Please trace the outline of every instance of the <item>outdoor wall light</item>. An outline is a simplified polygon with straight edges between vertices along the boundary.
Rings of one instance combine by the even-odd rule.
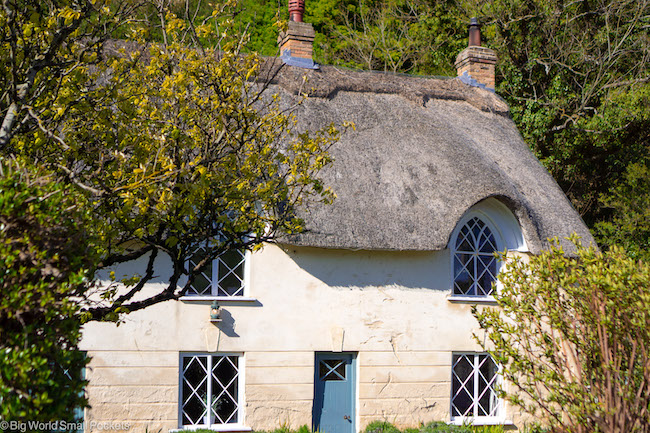
[[[210,312],[210,321],[213,322],[218,322],[222,321],[221,316],[221,310],[217,301],[216,300],[212,302]]]

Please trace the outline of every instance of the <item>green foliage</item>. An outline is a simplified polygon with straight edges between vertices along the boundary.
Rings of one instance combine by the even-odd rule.
[[[79,314],[83,298],[92,279],[93,264],[97,258],[90,235],[84,228],[90,218],[86,209],[79,205],[80,198],[66,191],[65,186],[40,173],[38,169],[0,159],[0,283],[0,392],[0,419],[46,421],[69,420],[74,408],[87,404],[82,392],[85,383],[79,379],[87,361],[85,356],[77,347],[81,335]]]
[[[366,433],[451,433],[501,433],[505,430],[503,426],[466,426],[450,425],[444,422],[436,421],[417,427],[408,428],[403,430],[400,430],[393,425],[385,421],[381,421],[377,420],[370,423],[363,432]]]
[[[227,249],[250,249],[282,233],[302,231],[302,221],[294,217],[296,208],[307,197],[327,202],[334,197],[317,176],[318,171],[331,162],[326,149],[339,137],[335,126],[311,133],[295,131],[292,113],[281,108],[279,99],[265,93],[267,84],[258,75],[263,65],[255,53],[244,54],[247,37],[238,32],[236,1],[227,1],[213,6],[209,16],[200,8],[179,18],[177,1],[144,2],[140,9],[128,9],[121,3],[96,1],[44,4],[35,0],[20,0],[14,14],[2,9],[0,19],[8,24],[0,64],[8,93],[0,101],[4,127],[0,132],[0,154],[33,160],[85,200],[78,202],[92,210],[92,226],[100,256],[98,270],[140,259],[146,262],[145,274],[128,276],[98,289],[102,304],[87,309],[83,320],[116,320],[120,314],[180,296],[188,289],[200,267]],[[135,302],[134,297],[154,275],[154,268],[163,253],[173,261],[169,283],[158,295]],[[207,247],[204,259],[192,269],[186,269],[187,259],[200,244]],[[102,42],[118,31],[129,39],[105,49]],[[40,64],[42,56],[50,56],[54,63]],[[63,42],[56,42],[57,29],[62,31]]]
[[[484,21],[494,24],[494,37],[489,41],[498,54],[500,75],[497,90],[510,104],[513,117],[527,142],[556,179],[591,228],[598,221],[609,219],[611,210],[599,205],[599,197],[610,194],[610,189],[621,180],[630,164],[647,158],[649,152],[650,108],[648,97],[650,90],[647,52],[650,48],[647,32],[650,1],[601,0],[589,2],[526,0],[493,0],[488,2],[478,2],[474,10],[484,16]],[[601,238],[607,244],[614,243],[615,239]]]
[[[465,22],[457,18],[453,13],[453,2],[444,0],[433,1],[415,0],[362,0],[358,1],[341,0],[337,1],[320,2],[307,8],[307,15],[317,31],[317,37],[315,41],[315,56],[327,63],[357,68],[395,72],[411,72],[423,74],[455,75],[453,61],[464,45]]]
[[[378,421],[374,421],[367,425],[366,430],[365,428],[364,433],[400,433],[399,429],[398,429],[387,421],[382,421],[376,420]]]
[[[448,425],[443,422],[433,422],[424,426],[420,431],[422,433],[470,433],[474,430],[467,426],[462,426]]]
[[[574,432],[650,432],[650,415],[647,410],[650,400],[650,265],[630,258],[617,246],[602,255],[592,248],[586,249],[578,245],[576,257],[567,257],[559,246],[525,261],[516,257],[499,277],[503,287],[495,295],[499,308],[473,309],[474,314],[487,335],[489,343],[484,345],[502,368],[502,374],[508,382],[506,398],[551,426],[551,431]]]
[[[612,187],[610,194],[602,196],[602,204],[614,210],[612,220],[599,222],[596,227],[599,242],[606,244],[612,243],[623,246],[627,250],[631,257],[642,259],[646,262],[650,262],[650,169],[647,165],[637,164],[629,165],[622,179]]]
[[[301,426],[296,430],[292,429],[285,425],[284,425],[277,429],[276,429],[268,433],[310,433],[310,430],[311,431],[307,425],[303,425]]]
[[[238,7],[239,12],[234,16],[237,23],[238,29],[242,32],[246,31],[250,36],[250,42],[247,46],[247,50],[253,51],[266,56],[275,56],[279,54],[279,49],[277,41],[279,29],[275,24],[278,20],[282,19],[286,20],[288,15],[287,8],[287,2],[278,0],[240,0]]]

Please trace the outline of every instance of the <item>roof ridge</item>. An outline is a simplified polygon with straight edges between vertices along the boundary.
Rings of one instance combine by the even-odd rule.
[[[340,91],[362,93],[389,94],[397,94],[416,104],[424,106],[429,100],[446,100],[463,101],[482,111],[496,114],[509,118],[510,114],[508,105],[501,97],[487,90],[467,85],[457,78],[446,79],[412,75],[384,73],[376,71],[361,71],[345,69],[335,66],[321,65],[319,70],[312,70],[285,65],[272,58],[267,58],[259,78],[278,85],[291,93],[323,98],[332,99]]]

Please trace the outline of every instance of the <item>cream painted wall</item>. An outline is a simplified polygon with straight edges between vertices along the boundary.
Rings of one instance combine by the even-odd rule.
[[[82,346],[93,358],[90,365],[88,394],[92,408],[86,412],[88,422],[118,421],[130,423],[134,431],[165,431],[178,427],[179,352],[232,352],[244,354],[245,398],[244,424],[255,429],[273,429],[284,423],[296,427],[303,424],[311,425],[314,351],[342,351],[358,353],[358,431],[372,420],[381,419],[403,426],[414,426],[421,422],[449,419],[451,351],[480,351],[471,337],[478,327],[470,312],[470,305],[449,302],[451,279],[450,251],[430,252],[394,252],[331,250],[288,246],[267,245],[251,256],[249,296],[256,302],[222,302],[224,321],[215,325],[209,321],[210,301],[184,301],[166,302],[126,316],[122,324],[93,323],[86,326]],[[146,288],[151,292],[161,289],[168,266],[162,260],[156,269],[161,281]]]

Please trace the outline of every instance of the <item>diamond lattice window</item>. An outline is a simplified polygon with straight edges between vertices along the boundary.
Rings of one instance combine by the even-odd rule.
[[[499,380],[498,367],[491,357],[487,354],[454,354],[452,360],[452,389],[451,412],[452,418],[457,417],[499,417],[501,409],[501,401],[498,397],[496,389]]]
[[[182,382],[181,386],[182,418],[182,426],[199,426],[208,427],[213,425],[239,423],[240,405],[239,398],[239,356],[192,355],[182,357]]]
[[[497,258],[493,255],[498,250],[495,236],[489,228],[481,219],[474,217],[461,228],[456,240],[453,263],[454,281],[453,295],[472,296],[487,296],[493,293],[493,283],[496,279],[498,268]]]
[[[219,255],[217,258],[210,263],[206,264],[196,276],[188,292],[188,295],[213,296],[228,297],[243,296],[245,288],[245,275],[246,259],[247,255],[245,251],[235,250],[228,250]],[[206,252],[204,248],[198,248],[189,260],[189,265],[191,268],[205,258]]]
[[[319,376],[320,380],[325,381],[342,381],[346,380],[346,369],[345,371],[346,364],[345,360],[335,359],[329,360],[321,360],[319,367]]]

